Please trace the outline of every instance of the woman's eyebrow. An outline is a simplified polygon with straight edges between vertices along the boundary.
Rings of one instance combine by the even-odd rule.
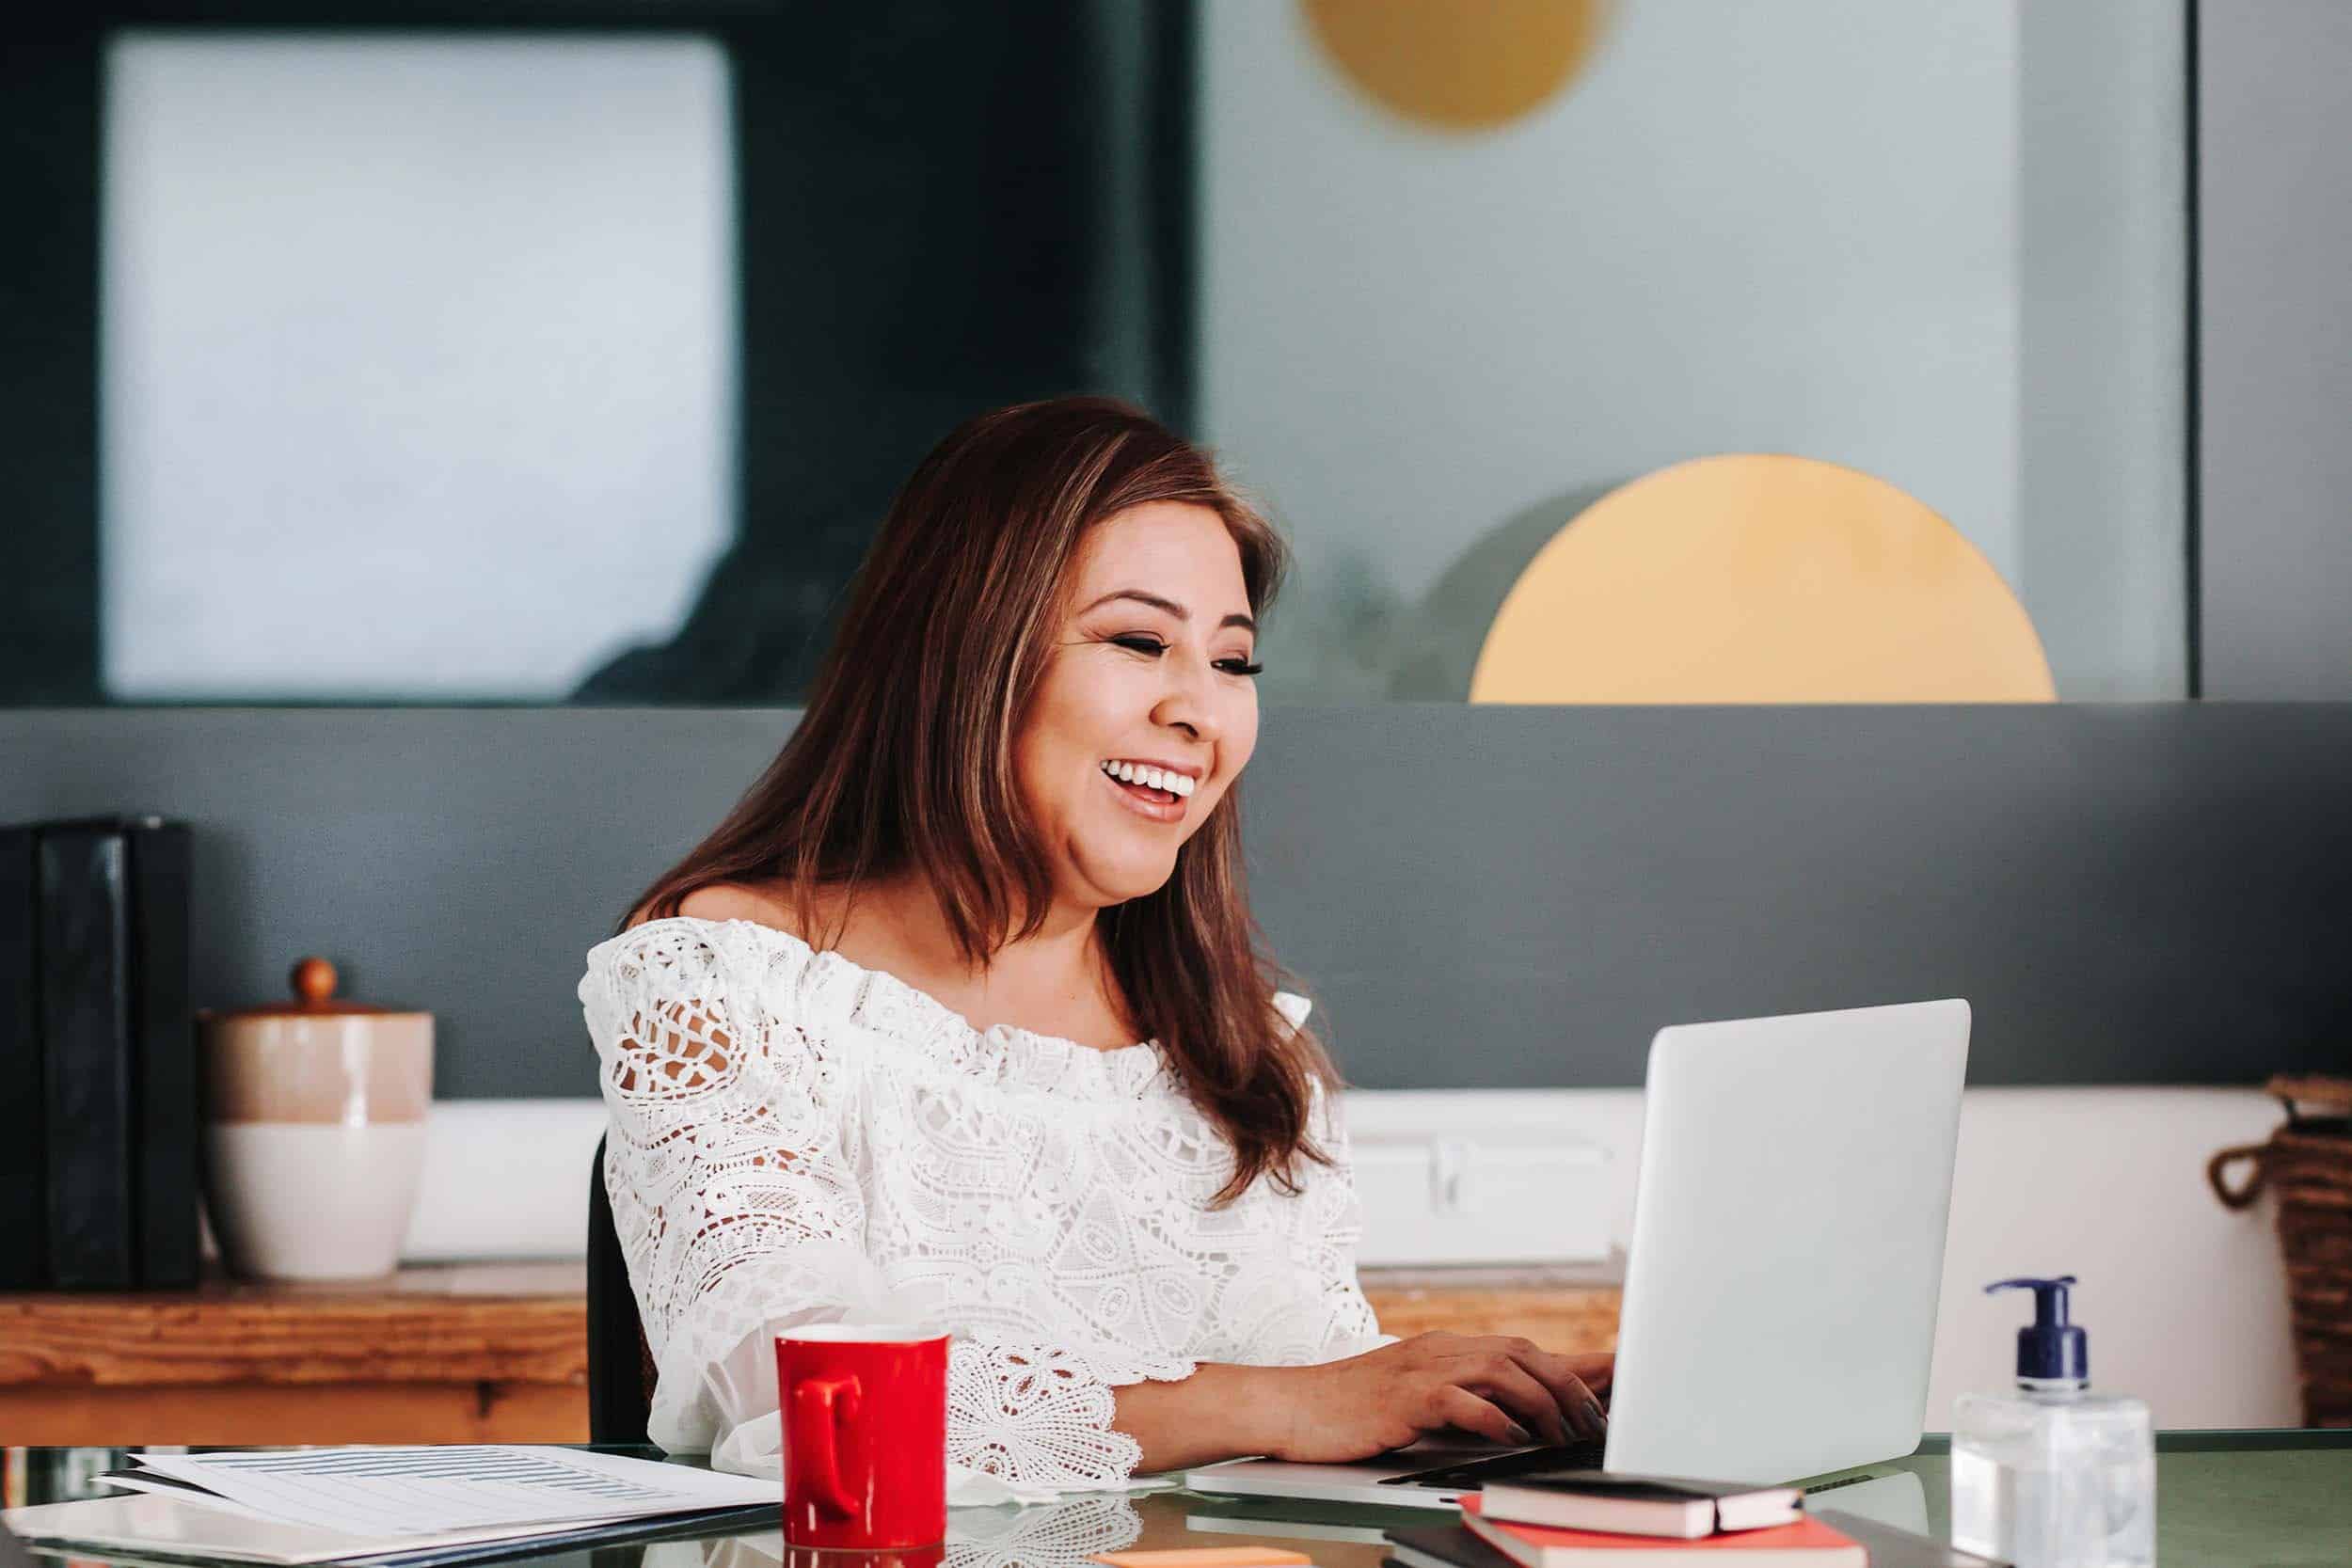
[[[1089,613],[1104,604],[1120,599],[1133,600],[1162,610],[1181,622],[1189,622],[1190,614],[1185,607],[1164,596],[1138,589],[1120,589],[1103,595],[1083,608],[1079,613]],[[1218,628],[1238,627],[1256,632],[1255,619],[1246,613],[1228,614],[1218,624]]]

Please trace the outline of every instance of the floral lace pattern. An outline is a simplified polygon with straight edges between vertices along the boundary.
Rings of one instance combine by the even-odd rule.
[[[918,1314],[950,1327],[950,1465],[1030,1488],[1123,1486],[1141,1450],[1110,1426],[1115,1386],[1187,1376],[1200,1361],[1299,1365],[1355,1354],[1381,1340],[1354,1273],[1359,1215],[1335,1107],[1319,1099],[1314,1124],[1335,1167],[1303,1164],[1295,1195],[1263,1180],[1225,1211],[1208,1205],[1232,1172],[1232,1151],[1182,1092],[1152,1042],[1104,1052],[1002,1024],[983,1032],[923,991],[758,923],[675,917],[645,923],[592,949],[579,990],[612,1120],[605,1171],[616,1225],[657,1370],[650,1434],[672,1451],[711,1449],[737,1424],[774,1409],[773,1369],[756,1392],[712,1369],[756,1364],[739,1353],[751,1338],[793,1323]],[[1279,992],[1275,1005],[1297,1024],[1306,1002]]]

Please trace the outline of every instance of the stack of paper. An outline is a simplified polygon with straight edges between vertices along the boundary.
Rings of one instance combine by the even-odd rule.
[[[535,1550],[682,1530],[698,1531],[773,1524],[782,1501],[778,1484],[666,1463],[561,1448],[437,1446],[328,1449],[137,1456],[139,1467],[102,1478],[133,1495],[17,1509],[5,1515],[9,1528],[35,1544],[282,1564],[353,1562],[387,1568],[421,1568],[499,1555],[523,1544]]]

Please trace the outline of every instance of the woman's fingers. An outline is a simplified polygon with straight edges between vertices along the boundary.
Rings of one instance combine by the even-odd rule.
[[[1568,1427],[1580,1438],[1596,1439],[1606,1433],[1607,1420],[1605,1410],[1588,1380],[1580,1373],[1579,1362],[1590,1367],[1594,1357],[1571,1357],[1547,1353],[1524,1341],[1515,1341],[1512,1353],[1516,1360],[1538,1381],[1554,1400]]]
[[[1614,1353],[1569,1354],[1561,1356],[1568,1365],[1568,1369],[1596,1393],[1604,1395],[1613,1383]]]
[[[1464,1387],[1504,1408],[1528,1431],[1554,1443],[1602,1437],[1607,1430],[1605,1395],[1613,1384],[1614,1356],[1609,1353],[1565,1355],[1546,1352],[1527,1339],[1497,1336],[1463,1336],[1440,1332],[1416,1337],[1415,1345]]]
[[[1551,1389],[1513,1355],[1501,1352],[1488,1352],[1463,1359],[1469,1370],[1463,1376],[1462,1385],[1503,1406],[1529,1431],[1549,1444],[1563,1444],[1569,1440],[1572,1425],[1567,1407],[1557,1399]]]
[[[1449,1385],[1437,1389],[1428,1405],[1429,1430],[1445,1425],[1473,1433],[1502,1444],[1520,1444],[1528,1441],[1528,1433],[1518,1426],[1502,1407],[1461,1386]]]

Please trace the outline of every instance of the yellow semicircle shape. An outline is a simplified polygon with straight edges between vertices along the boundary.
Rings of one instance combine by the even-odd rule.
[[[1311,33],[1328,59],[1353,83],[1389,109],[1420,124],[1459,132],[1497,128],[1536,109],[1565,87],[1592,55],[1607,21],[1607,0],[1298,0]]]
[[[1472,703],[1742,704],[2044,702],[2057,697],[2045,653],[2025,609],[1988,561],[1940,515],[1893,484],[1839,465],[1794,456],[1729,454],[1684,462],[1621,486],[1577,515],[1536,554],[1505,598],[1487,633],[1470,684]]]

